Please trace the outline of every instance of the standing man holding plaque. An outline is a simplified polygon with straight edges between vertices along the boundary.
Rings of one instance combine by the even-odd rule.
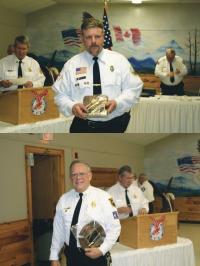
[[[108,193],[100,189],[91,186],[90,183],[92,176],[91,169],[87,164],[80,161],[73,161],[70,166],[70,178],[74,188],[62,196],[57,204],[53,227],[53,233],[50,256],[51,266],[60,266],[59,260],[59,252],[65,243],[65,252],[67,259],[67,266],[107,266],[107,255],[119,236],[121,228],[118,216],[118,214],[111,197]]]
[[[130,166],[126,165],[124,165],[119,169],[118,174],[118,182],[110,188],[109,188],[108,192],[113,198],[119,214],[119,218],[121,219],[125,219],[132,216],[136,216],[139,214],[144,214],[148,213],[149,209],[148,205],[148,201],[144,196],[139,187],[133,184],[134,179],[134,175]]]
[[[61,112],[66,116],[72,115],[76,116],[73,120],[70,130],[71,133],[123,133],[127,128],[130,118],[130,109],[138,102],[143,84],[139,77],[133,73],[131,66],[126,58],[120,54],[103,48],[104,38],[103,25],[99,20],[92,18],[84,20],[81,26],[82,34],[82,40],[85,47],[85,51],[73,57],[65,64],[61,73],[53,87],[56,93],[55,100]]]

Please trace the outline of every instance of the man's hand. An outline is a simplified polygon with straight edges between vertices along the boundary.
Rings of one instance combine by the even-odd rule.
[[[168,75],[170,77],[174,77],[174,72],[169,72]]]
[[[60,266],[60,262],[58,261],[51,261],[51,266]]]
[[[1,82],[0,80],[0,85],[5,88],[7,88],[13,85],[13,83],[8,80],[2,80]]]
[[[129,214],[133,211],[132,210],[130,207],[119,207],[121,208],[117,208],[118,213],[122,213]]]
[[[139,210],[138,213],[140,215],[142,215],[147,214],[147,210],[144,208],[143,208]]]
[[[87,109],[82,103],[79,103],[75,104],[72,108],[72,113],[77,117],[78,117],[82,119],[86,118],[87,113]]]
[[[28,81],[23,85],[25,88],[29,88],[33,87],[33,83],[30,81]]]
[[[91,258],[91,259],[95,259],[103,255],[99,248],[95,247],[90,247],[92,248],[85,248],[85,255]]]
[[[108,114],[113,112],[116,108],[117,106],[117,102],[114,100],[109,100],[106,104],[106,106],[105,106],[107,110]]]

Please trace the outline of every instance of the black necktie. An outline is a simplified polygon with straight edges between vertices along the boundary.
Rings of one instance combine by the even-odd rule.
[[[101,82],[100,73],[98,61],[98,57],[93,57],[94,62],[93,67],[93,95],[97,95],[102,93],[101,88]]]
[[[170,61],[170,73],[174,72],[173,69],[172,63]],[[171,78],[170,76],[170,81],[173,83],[175,80],[173,75]]]
[[[76,225],[78,223],[78,219],[79,215],[82,202],[82,199],[83,193],[79,193],[79,197],[80,197],[75,208],[71,224],[71,226]],[[73,234],[71,230],[70,233],[69,244],[70,248],[77,247],[77,243],[76,239]]]
[[[128,207],[131,207],[130,201],[128,195],[128,191],[129,190],[125,189],[125,193],[126,203]],[[129,217],[133,216],[132,211],[129,215]]]
[[[22,76],[22,70],[21,65],[22,61],[20,59],[18,67],[18,78],[21,78]],[[18,88],[23,88],[23,86],[22,85],[18,85]]]

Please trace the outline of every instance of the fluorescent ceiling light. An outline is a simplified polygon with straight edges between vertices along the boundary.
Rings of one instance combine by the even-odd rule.
[[[132,3],[135,4],[141,4],[142,2],[142,0],[132,0]]]

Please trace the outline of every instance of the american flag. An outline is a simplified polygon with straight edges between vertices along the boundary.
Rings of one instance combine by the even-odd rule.
[[[87,68],[85,67],[78,67],[80,68],[76,68],[76,75],[85,74],[87,72]]]
[[[107,16],[106,9],[104,8],[103,22],[104,30],[104,43],[103,47],[107,49],[111,49],[112,45],[113,46],[112,42],[111,33],[109,27],[108,17]]]
[[[181,158],[177,159],[177,161],[179,168],[180,172],[189,173],[193,174],[199,171],[200,171],[200,156],[188,156]]]
[[[64,41],[65,45],[70,46],[76,46],[80,47],[82,42],[81,39],[81,30],[79,29],[68,29],[70,30],[66,30],[62,31],[62,37]]]

